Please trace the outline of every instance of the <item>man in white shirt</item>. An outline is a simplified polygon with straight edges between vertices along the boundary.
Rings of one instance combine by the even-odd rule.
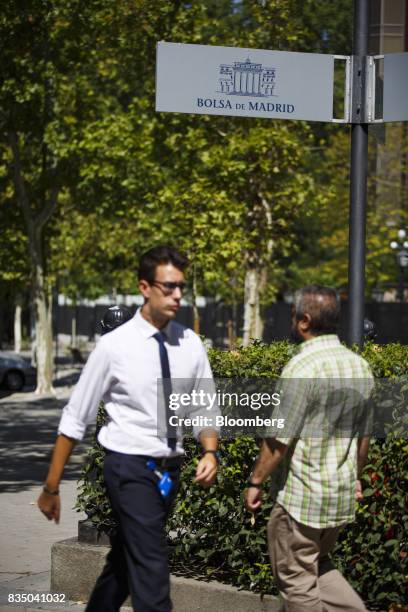
[[[168,428],[166,437],[161,437],[163,428],[158,424],[158,393],[163,392],[165,407],[171,390],[171,379],[185,379],[195,385],[196,381],[212,379],[212,374],[204,346],[196,333],[173,321],[178,310],[185,285],[184,272],[188,261],[175,250],[168,247],[155,247],[141,257],[139,269],[139,288],[145,300],[144,305],[132,319],[100,339],[90,357],[62,415],[50,467],[38,505],[47,518],[58,523],[60,512],[59,484],[67,461],[77,440],[82,440],[87,425],[95,419],[99,402],[103,399],[109,418],[108,424],[102,427],[98,439],[107,451],[104,468],[104,477],[118,526],[105,567],[96,584],[87,607],[87,612],[116,612],[129,594],[136,612],[169,612],[171,608],[165,527],[165,521],[178,487],[180,464],[183,453],[182,444]],[[195,481],[208,487],[215,480],[217,469],[217,431],[197,428],[193,431],[203,446],[203,455],[197,466]],[[168,472],[172,481],[170,495],[163,496],[158,487],[160,477],[149,467],[154,459],[157,472]]]

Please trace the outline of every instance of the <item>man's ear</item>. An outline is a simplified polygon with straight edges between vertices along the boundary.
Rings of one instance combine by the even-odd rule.
[[[142,279],[139,282],[139,290],[145,299],[148,299],[150,296],[151,286],[146,280]]]
[[[304,333],[309,331],[311,327],[312,318],[311,318],[310,314],[306,313],[305,313],[302,318],[298,323],[301,330]]]

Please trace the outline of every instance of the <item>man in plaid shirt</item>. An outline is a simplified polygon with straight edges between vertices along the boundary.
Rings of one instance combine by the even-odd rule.
[[[373,387],[373,378],[368,362],[341,345],[336,333],[340,307],[337,294],[333,289],[321,286],[307,286],[296,293],[292,325],[294,334],[301,343],[300,349],[287,365],[282,374],[280,417],[284,412],[286,436],[265,439],[246,490],[246,506],[253,513],[261,504],[261,484],[280,464],[285,466],[284,475],[268,525],[268,544],[273,572],[287,612],[342,612],[361,611],[366,609],[361,599],[344,578],[332,565],[329,557],[342,527],[355,519],[355,501],[362,498],[359,476],[366,460],[368,447],[366,407]]]

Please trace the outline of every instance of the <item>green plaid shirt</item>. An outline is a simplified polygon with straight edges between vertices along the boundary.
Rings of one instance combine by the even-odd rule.
[[[362,435],[361,418],[374,385],[372,373],[366,361],[342,345],[336,335],[322,335],[305,342],[284,369],[281,377],[282,409],[286,414],[285,428],[288,437],[277,436],[278,440],[289,446],[283,467],[284,477],[276,501],[299,523],[316,528],[324,528],[338,526],[353,521],[355,514],[355,484],[357,477],[357,436]]]

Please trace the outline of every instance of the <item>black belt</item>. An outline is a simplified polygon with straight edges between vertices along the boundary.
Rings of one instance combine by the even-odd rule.
[[[133,455],[128,454],[126,455],[141,459],[146,462],[153,459],[156,463],[157,468],[161,469],[177,467],[180,467],[183,461],[184,455],[175,456],[169,457],[157,457],[142,455]],[[123,454],[105,448],[106,454]]]
[[[162,469],[177,467],[181,466],[183,460],[183,456],[167,457],[155,457],[138,455],[142,458],[146,460],[146,462],[153,459],[156,463],[157,468]]]

